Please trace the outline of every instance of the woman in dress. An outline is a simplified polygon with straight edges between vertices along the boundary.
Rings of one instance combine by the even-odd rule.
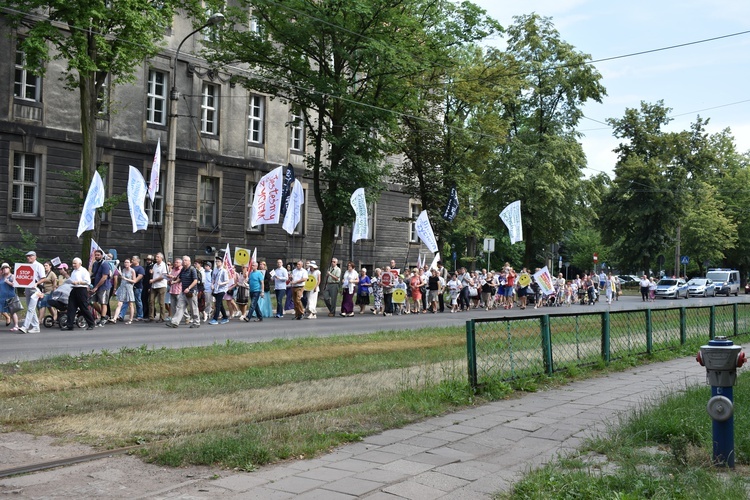
[[[309,292],[307,308],[308,312],[307,319],[317,319],[317,303],[318,301],[321,273],[315,261],[311,261],[308,265],[308,275],[314,277],[316,281],[315,283],[315,287]]]
[[[292,266],[291,264],[287,264],[286,269],[287,267],[287,273],[288,277],[287,282],[287,292],[284,307],[284,311],[294,310],[293,294],[291,288]]]
[[[412,303],[410,313],[417,314],[421,312],[422,292],[421,294],[422,279],[418,268],[414,268],[411,276],[409,281],[409,285],[411,292],[411,299]]]
[[[13,326],[9,331],[18,331],[18,317],[16,312],[11,313],[6,301],[16,296],[16,291],[13,284],[13,274],[12,274],[9,263],[3,263],[0,269],[0,309],[6,321],[6,327],[9,326],[12,320]]]
[[[342,278],[343,297],[341,307],[341,316],[353,316],[354,297],[359,279],[357,273],[354,269],[354,262],[349,261],[347,265],[347,269]]]
[[[263,290],[268,293],[262,294],[259,300],[259,304],[263,318],[270,318],[273,314],[273,309],[271,301],[271,293],[269,292],[271,285],[271,276],[267,269],[267,265],[265,261],[260,261],[258,269],[263,275]]]
[[[236,295],[235,300],[240,313],[240,318],[245,318],[247,311],[249,295],[248,282],[249,269],[247,265],[242,265],[242,271],[236,275],[235,283],[236,289]]]
[[[382,312],[383,292],[382,287],[380,281],[382,272],[380,268],[376,268],[371,279],[371,283],[373,299],[373,306],[371,310],[373,314],[378,314]]]
[[[357,299],[356,303],[360,308],[359,314],[364,314],[366,305],[367,307],[370,302],[370,296],[372,287],[372,283],[370,277],[368,277],[366,268],[362,268],[359,278],[358,286]]]
[[[124,324],[131,324],[135,313],[135,306],[134,285],[136,277],[136,273],[131,267],[131,263],[130,259],[125,259],[123,263],[123,267],[120,273],[120,284],[116,292],[118,303],[115,313],[111,318],[110,322],[115,323],[119,317],[123,304],[127,304],[130,315],[129,319]]]

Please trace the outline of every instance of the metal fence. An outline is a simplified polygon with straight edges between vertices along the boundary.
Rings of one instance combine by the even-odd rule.
[[[750,333],[750,304],[735,304],[694,307],[647,309],[632,311],[605,311],[576,314],[550,314],[534,317],[468,320],[466,325],[469,380],[474,388],[493,379],[507,380],[556,372],[578,366],[585,366],[633,355],[649,354],[658,351],[674,349],[692,339],[712,339],[716,336],[732,337]]]

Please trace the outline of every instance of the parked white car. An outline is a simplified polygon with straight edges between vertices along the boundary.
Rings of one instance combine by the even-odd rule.
[[[688,292],[690,296],[710,297],[714,297],[716,294],[716,289],[712,280],[705,278],[692,278],[688,283]]]

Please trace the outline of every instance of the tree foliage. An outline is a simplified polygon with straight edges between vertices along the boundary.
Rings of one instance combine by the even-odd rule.
[[[517,71],[523,82],[514,95],[504,103],[504,116],[510,123],[507,139],[499,149],[498,157],[488,169],[484,180],[483,203],[493,214],[489,224],[501,230],[502,223],[496,215],[509,203],[521,199],[524,238],[526,247],[523,264],[530,266],[546,246],[561,239],[565,230],[574,228],[590,213],[582,202],[581,179],[586,160],[574,128],[582,117],[581,105],[590,100],[600,102],[605,93],[600,74],[588,62],[589,56],[576,51],[574,47],[562,40],[550,19],[533,14],[514,18],[515,22],[508,30],[508,55],[514,59]]]
[[[413,109],[412,102],[418,96],[413,87],[421,74],[425,75],[429,69],[447,63],[446,48],[469,36],[479,36],[475,32],[479,10],[470,6],[457,6],[449,1],[393,0],[365,0],[356,2],[291,0],[283,3],[262,0],[242,3],[241,9],[229,10],[236,25],[248,25],[244,15],[250,7],[261,28],[259,32],[236,30],[226,34],[217,48],[216,56],[219,61],[240,61],[251,70],[236,79],[248,88],[267,93],[290,103],[295,111],[302,116],[310,150],[306,157],[306,165],[312,175],[314,196],[323,216],[321,259],[326,262],[331,255],[335,225],[351,225],[353,214],[348,199],[354,190],[364,187],[369,199],[377,197],[387,173],[384,158],[395,151],[390,140],[399,123],[398,118],[403,109]]]

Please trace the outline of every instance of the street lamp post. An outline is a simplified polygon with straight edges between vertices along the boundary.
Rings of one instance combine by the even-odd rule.
[[[221,13],[212,14],[205,24],[194,30],[184,37],[178,46],[172,67],[171,82],[168,129],[168,147],[166,180],[164,198],[163,250],[165,255],[165,259],[169,260],[173,259],[174,229],[174,199],[176,168],[177,106],[179,95],[176,85],[177,66],[181,49],[184,43],[197,32],[207,27],[222,24],[225,18]]]

